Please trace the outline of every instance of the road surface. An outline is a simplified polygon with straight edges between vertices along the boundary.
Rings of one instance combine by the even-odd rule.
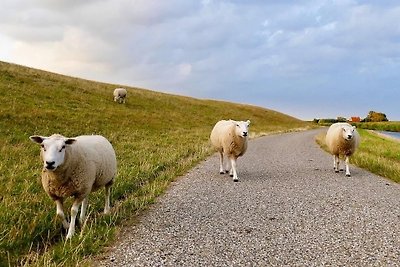
[[[170,189],[146,212],[139,219],[139,223],[122,230],[116,243],[99,261],[100,266],[400,266],[400,186],[392,182],[350,165],[352,177],[348,178],[343,172],[333,173],[333,159],[315,143],[315,137],[320,129],[302,132],[263,137],[250,141],[247,153],[238,160],[238,173],[240,181],[235,184],[228,175],[219,175],[218,158],[216,154],[200,164],[183,177],[172,183]]]

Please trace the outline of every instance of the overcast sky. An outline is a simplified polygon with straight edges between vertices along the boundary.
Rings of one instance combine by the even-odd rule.
[[[400,120],[400,2],[393,0],[366,1],[340,0],[278,0],[106,0],[2,0],[0,11],[0,60],[83,78],[94,80],[148,88],[153,90],[210,99],[219,99],[256,105],[276,110],[303,119],[358,116],[365,117],[370,110],[384,112],[390,120]]]

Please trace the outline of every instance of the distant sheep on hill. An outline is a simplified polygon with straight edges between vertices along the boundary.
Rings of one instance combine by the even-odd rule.
[[[40,155],[44,165],[42,171],[41,179],[43,187],[47,194],[56,202],[57,214],[62,220],[63,227],[68,230],[67,239],[71,238],[75,231],[75,222],[78,211],[81,204],[80,222],[84,222],[89,193],[105,186],[105,204],[104,213],[109,213],[110,209],[110,191],[116,175],[117,166],[115,153],[113,148],[109,141],[102,136],[97,135],[87,136],[79,136],[75,138],[67,138],[61,135],[56,134],[49,137],[37,136],[37,135],[29,137],[32,141],[41,145],[41,151]],[[63,209],[63,203],[64,199],[71,196],[75,197],[71,210],[71,219],[69,223],[66,219]]]
[[[352,156],[358,147],[360,142],[360,137],[355,127],[347,123],[335,123],[330,126],[327,132],[326,137],[326,142],[329,152],[333,155],[334,159],[334,168],[335,172],[339,172],[339,166],[340,156],[344,156],[345,158],[346,176],[349,177],[351,176],[349,169],[349,157]]]
[[[237,158],[245,154],[247,148],[248,134],[248,130],[250,123],[249,119],[248,121],[221,120],[215,124],[210,136],[211,143],[215,149],[219,152],[220,158],[220,173],[223,174],[229,169],[230,176],[233,177],[233,181],[237,182],[239,180],[237,175],[236,164]],[[230,162],[231,168],[229,168],[229,162],[227,162],[226,168],[223,167],[224,163],[223,161],[224,155],[228,158]]]
[[[127,90],[123,88],[116,88],[113,93],[114,97],[114,101],[119,103],[122,104],[120,103],[124,103],[126,102],[127,94]]]

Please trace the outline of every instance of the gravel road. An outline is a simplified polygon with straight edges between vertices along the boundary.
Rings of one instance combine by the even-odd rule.
[[[352,177],[348,178],[343,172],[334,173],[332,157],[319,148],[313,139],[319,130],[263,137],[250,141],[247,153],[238,160],[238,173],[240,181],[235,184],[228,175],[220,175],[217,154],[211,157],[172,184],[169,190],[139,219],[139,223],[124,229],[114,245],[97,263],[102,266],[400,266],[400,227],[397,227],[400,220],[400,185],[350,165]]]

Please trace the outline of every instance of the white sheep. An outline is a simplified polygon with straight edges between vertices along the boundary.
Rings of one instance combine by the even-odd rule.
[[[230,176],[233,177],[233,181],[237,182],[239,180],[238,177],[236,167],[236,162],[237,158],[241,156],[245,153],[247,149],[248,133],[248,129],[250,124],[249,120],[245,121],[221,120],[215,124],[210,136],[211,143],[215,149],[219,152],[220,158],[220,173],[223,174],[229,169]],[[228,158],[230,162],[231,168],[229,168],[229,162],[227,161],[227,168],[223,169],[224,161],[223,159],[224,155]]]
[[[345,158],[346,176],[349,177],[351,176],[349,169],[349,157],[354,154],[359,145],[360,141],[360,137],[355,127],[347,123],[335,123],[330,126],[327,132],[325,140],[329,151],[333,156],[334,160],[334,168],[335,172],[339,172],[339,156],[344,156]]]
[[[63,227],[68,230],[67,239],[71,238],[75,231],[75,222],[78,211],[81,204],[80,223],[84,222],[89,193],[105,186],[105,204],[104,213],[110,213],[110,191],[116,175],[117,165],[115,152],[110,142],[101,135],[79,136],[75,138],[67,138],[61,135],[55,134],[49,137],[37,136],[37,135],[29,137],[32,141],[41,145],[41,151],[40,155],[44,165],[41,174],[41,179],[43,187],[47,194],[55,201],[57,209],[56,213],[62,220]],[[71,210],[71,219],[69,224],[67,221],[63,209],[63,203],[64,199],[74,195],[74,201]]]
[[[120,103],[125,103],[127,95],[127,90],[123,88],[116,88],[113,93],[114,97],[114,101],[119,103],[122,104]]]

